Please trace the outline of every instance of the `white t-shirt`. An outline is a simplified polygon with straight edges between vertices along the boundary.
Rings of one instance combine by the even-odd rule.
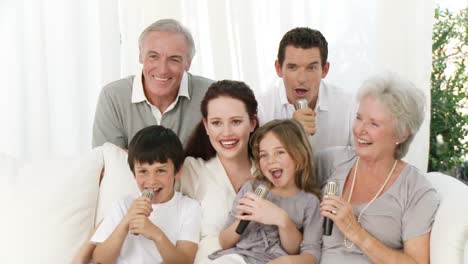
[[[316,132],[313,136],[309,136],[309,140],[313,148],[314,152],[330,147],[339,146],[353,146],[352,126],[354,121],[357,108],[355,96],[325,82],[321,80],[318,99],[314,110],[316,114]],[[292,118],[295,108],[293,104],[290,104],[287,98],[285,87],[282,79],[278,79],[272,88],[257,97],[258,105],[258,116],[261,126],[269,121],[276,119],[288,119]]]
[[[201,210],[198,202],[176,191],[174,195],[168,202],[152,205],[153,211],[149,217],[150,220],[162,230],[171,242],[175,245],[177,241],[181,240],[190,241],[195,243],[199,242],[201,219]],[[140,263],[162,263],[163,261],[153,241],[148,239],[141,235],[137,235],[127,234],[118,258],[117,263],[123,264]],[[109,212],[104,218],[101,224],[90,240],[94,243],[102,243],[107,239],[128,211],[134,200],[141,196],[141,194],[134,194],[125,197],[113,204]]]

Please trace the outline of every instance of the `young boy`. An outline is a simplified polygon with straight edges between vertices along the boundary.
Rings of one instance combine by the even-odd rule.
[[[134,136],[129,145],[128,154],[128,162],[137,182],[138,187],[142,191],[147,188],[152,189],[154,194],[153,200],[138,193],[124,198],[114,204],[91,239],[92,243],[97,243],[93,256],[93,263],[193,263],[199,240],[201,217],[201,210],[199,204],[195,201],[174,190],[175,179],[179,176],[184,159],[184,153],[182,145],[178,137],[169,129],[157,125],[143,128]]]

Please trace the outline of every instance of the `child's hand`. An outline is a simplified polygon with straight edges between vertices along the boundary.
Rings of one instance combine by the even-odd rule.
[[[145,215],[139,214],[137,215],[129,221],[129,232],[132,234],[140,234],[151,240],[155,240],[157,239],[157,235],[160,233],[160,229],[151,222]]]
[[[236,218],[242,220],[249,220],[268,225],[274,225],[279,226],[283,225],[285,221],[289,218],[286,212],[281,208],[269,201],[265,199],[259,197],[253,193],[248,192],[239,200],[239,204],[237,207]]]
[[[138,197],[133,203],[124,218],[125,223],[127,223],[127,224],[134,218],[138,215],[141,215],[147,218],[151,213],[153,210],[152,208],[150,199],[146,197]]]

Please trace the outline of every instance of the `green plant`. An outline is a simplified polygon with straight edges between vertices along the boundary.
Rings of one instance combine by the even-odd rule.
[[[430,139],[429,171],[441,171],[455,176],[457,168],[462,168],[468,159],[468,87],[467,83],[468,77],[467,66],[468,44],[467,46],[468,9],[461,10],[453,13],[448,10],[441,10],[438,6],[435,10],[435,22],[433,30],[432,60],[431,89],[431,116]]]

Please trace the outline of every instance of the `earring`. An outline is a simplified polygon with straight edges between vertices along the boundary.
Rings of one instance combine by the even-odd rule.
[[[396,142],[395,145],[398,145],[399,143],[400,142]]]

